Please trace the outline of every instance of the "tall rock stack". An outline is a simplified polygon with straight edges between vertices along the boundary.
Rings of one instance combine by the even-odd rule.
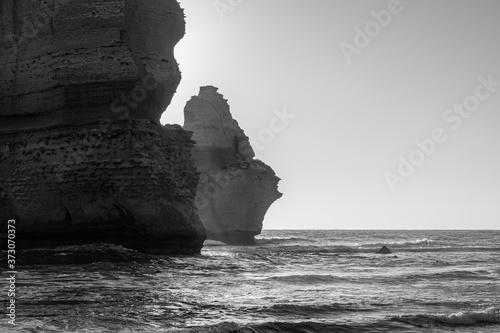
[[[196,144],[193,150],[193,159],[201,175],[196,197],[196,202],[201,220],[206,230],[208,238],[224,242],[229,244],[246,245],[255,243],[254,237],[262,231],[264,217],[270,205],[283,195],[277,190],[279,179],[272,169],[261,161],[254,159],[255,155],[247,137],[232,116],[227,102],[214,86],[205,86],[200,89],[199,95],[191,98],[184,110],[185,120],[184,129],[192,131]]]
[[[198,177],[190,155],[193,144],[190,134],[178,126],[161,126],[159,120],[175,92],[181,76],[172,51],[185,32],[184,14],[176,0],[55,0],[49,1],[1,0],[0,9],[0,229],[6,231],[7,219],[17,219],[16,231],[18,247],[57,245],[71,243],[112,242],[146,251],[198,253],[206,236],[194,203]]]

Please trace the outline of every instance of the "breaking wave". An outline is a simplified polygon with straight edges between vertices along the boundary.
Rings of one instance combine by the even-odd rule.
[[[387,246],[395,248],[413,246],[419,246],[417,245],[425,246],[429,246],[435,244],[436,242],[427,238],[421,238],[423,239],[410,240],[391,242],[383,242],[371,243],[359,244],[359,247],[363,248],[364,247],[376,247]]]
[[[496,307],[491,307],[483,310],[459,312],[446,314],[425,314],[401,316],[393,318],[392,320],[407,323],[418,326],[446,325],[451,326],[461,326],[465,325],[469,326],[483,324],[500,324],[500,308]]]
[[[295,243],[299,242],[302,243],[304,242],[309,243],[313,243],[317,241],[312,239],[307,238],[295,237],[263,237],[261,238],[256,238],[256,243],[259,245],[271,244],[290,243]]]

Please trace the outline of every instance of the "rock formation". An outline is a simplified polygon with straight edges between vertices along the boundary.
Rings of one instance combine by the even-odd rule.
[[[391,254],[392,252],[388,247],[384,245],[378,252],[377,250],[377,253],[382,254]]]
[[[161,126],[159,120],[175,92],[181,77],[172,51],[185,32],[184,14],[176,0],[70,0],[39,1],[25,0],[2,0],[0,7],[1,34],[0,55],[0,229],[6,231],[7,219],[16,219],[17,248],[32,246],[53,246],[69,243],[113,242],[146,251],[197,253],[206,237],[194,204],[198,175],[190,155],[194,143],[190,134],[178,126]]]
[[[207,86],[201,88],[198,96],[194,96],[186,105],[184,112],[185,116],[184,129],[194,132],[193,138],[196,142],[193,152],[193,158],[197,168],[201,175],[197,190],[196,201],[200,218],[207,232],[207,238],[222,241],[229,244],[255,244],[254,236],[261,233],[264,217],[270,205],[283,195],[277,190],[279,179],[271,168],[261,161],[253,159],[255,155],[243,131],[232,117],[226,100],[217,92],[218,88]]]

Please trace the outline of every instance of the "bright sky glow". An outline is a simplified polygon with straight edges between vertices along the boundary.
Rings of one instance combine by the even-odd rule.
[[[270,165],[281,179],[280,190],[285,195],[271,207],[264,223],[266,229],[284,228],[365,229],[500,229],[500,38],[500,2],[496,0],[403,0],[399,2],[372,0],[274,0],[218,1],[228,6],[225,12],[217,12],[214,5],[217,1],[181,0],[187,19],[187,34],[174,51],[184,77],[178,91],[162,119],[163,123],[183,123],[183,107],[202,85],[215,85],[229,101],[232,113],[251,140],[258,158]],[[418,162],[412,173],[400,165],[400,157]],[[435,129],[441,130],[442,143],[429,144]],[[279,123],[274,120],[277,111],[295,116]],[[263,128],[275,128],[272,139],[262,134]],[[364,31],[370,41],[357,36],[359,30]],[[417,148],[416,139],[428,150]]]

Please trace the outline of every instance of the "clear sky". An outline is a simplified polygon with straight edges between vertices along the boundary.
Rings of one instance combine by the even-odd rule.
[[[251,139],[258,158],[270,165],[281,179],[279,190],[285,194],[271,206],[264,222],[264,228],[382,229],[500,229],[500,0],[403,0],[399,1],[356,0],[180,0],[187,19],[187,34],[174,50],[184,78],[162,119],[163,123],[183,123],[183,108],[191,96],[197,95],[201,85],[215,85],[229,102],[233,116]]]

